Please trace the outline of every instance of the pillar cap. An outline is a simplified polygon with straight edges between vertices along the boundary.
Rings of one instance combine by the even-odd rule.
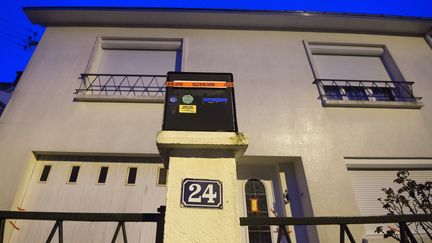
[[[226,157],[235,158],[240,158],[244,153],[248,145],[248,139],[246,133],[236,132],[211,132],[189,131],[159,131],[157,135],[156,143],[160,154],[166,165],[167,165],[170,157],[191,157],[214,158],[222,158]]]

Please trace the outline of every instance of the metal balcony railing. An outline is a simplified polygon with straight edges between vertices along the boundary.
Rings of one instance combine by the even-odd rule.
[[[76,91],[77,94],[92,95],[113,95],[136,96],[164,96],[165,92],[165,87],[166,75],[147,75],[125,74],[93,74],[85,73],[81,75],[81,82],[80,86]]]
[[[408,223],[415,222],[432,222],[432,214],[426,214],[424,215],[399,215],[377,216],[349,217],[305,217],[301,218],[283,217],[240,217],[240,226],[272,226],[274,225],[279,227],[278,234],[277,243],[281,243],[283,236],[288,243],[292,243],[287,230],[286,231],[286,226],[293,225],[339,225],[340,229],[340,243],[345,243],[345,234],[346,234],[351,243],[355,243],[356,242],[347,225],[358,224],[397,223],[399,227],[400,233],[399,237],[400,237],[402,243],[417,243],[416,239],[407,225]]]
[[[368,101],[381,101],[404,102],[416,102],[422,98],[414,96],[412,86],[415,82],[402,81],[384,81],[362,80],[350,80],[328,79],[317,79],[312,83],[317,85],[319,96],[318,98],[322,100],[345,100]]]
[[[128,243],[127,237],[126,222],[152,222],[157,223],[155,243],[163,243],[165,212],[165,206],[161,206],[158,210],[159,213],[80,213],[58,212],[32,212],[10,211],[0,211],[0,243],[3,243],[4,237],[5,223],[7,219],[22,220],[38,220],[55,221],[55,222],[51,231],[47,238],[46,243],[51,242],[56,232],[58,232],[58,239],[59,243],[63,243],[63,222],[66,221],[95,222],[116,222],[118,223],[112,239],[112,243],[116,242],[118,235],[122,229],[123,242]]]

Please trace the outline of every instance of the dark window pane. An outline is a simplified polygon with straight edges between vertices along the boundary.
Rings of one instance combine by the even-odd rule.
[[[374,87],[373,89],[372,87],[373,97],[378,101],[395,101],[395,98],[390,88],[384,87]]]
[[[158,185],[166,185],[167,179],[167,169],[165,168],[160,168],[159,171]]]
[[[42,182],[46,182],[48,178],[51,168],[51,165],[45,165],[43,169],[42,173],[40,177],[40,180],[38,181]]]
[[[260,241],[259,232],[253,232],[249,231],[249,242],[252,243],[260,243]]]
[[[265,189],[264,185],[260,182],[258,181],[254,181],[255,189],[255,193],[260,194],[265,194]]]
[[[127,184],[135,184],[137,172],[137,168],[135,167],[131,167],[130,169],[129,167],[129,172],[127,182]]]
[[[337,86],[323,86],[324,91],[325,93],[325,97],[330,100],[342,100],[342,96],[340,90],[341,89]]]
[[[264,231],[260,231],[260,239],[262,243],[271,243],[271,238],[269,226],[268,228],[267,226],[268,230]]]
[[[249,217],[268,217],[268,210],[266,197],[265,188],[264,184],[260,181],[256,179],[252,179],[247,181],[245,187],[247,215]],[[248,226],[249,238],[250,243],[254,242],[261,243],[271,243],[271,239],[270,228],[269,226]],[[252,200],[257,200],[258,211],[252,211]]]
[[[345,86],[345,92],[349,100],[369,100],[366,93],[365,89],[363,87],[359,87]]]
[[[80,166],[73,166],[70,174],[69,181],[71,183],[75,183],[77,181],[78,175],[80,168]]]
[[[101,184],[106,182],[108,172],[108,168],[110,167],[102,167],[101,166],[99,175],[98,179],[98,183],[102,183]]]
[[[253,183],[249,183],[249,181],[248,181],[245,186],[245,191],[246,193],[250,193],[254,191],[254,185]]]

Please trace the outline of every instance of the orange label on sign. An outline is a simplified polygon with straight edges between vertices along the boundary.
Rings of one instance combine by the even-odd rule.
[[[165,83],[167,87],[187,88],[221,88],[234,87],[233,82],[212,81],[173,81],[171,82],[169,81]]]
[[[255,213],[259,212],[258,203],[258,199],[256,198],[250,198],[251,207],[251,211]]]

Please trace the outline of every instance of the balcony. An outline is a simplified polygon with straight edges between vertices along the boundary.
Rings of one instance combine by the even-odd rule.
[[[85,73],[81,75],[81,80],[80,87],[76,91],[75,101],[111,102],[129,102],[160,103],[164,103],[166,75],[148,75],[126,74],[93,74]]]
[[[324,79],[317,79],[312,83],[317,85],[319,96],[324,107],[352,107],[375,108],[394,108],[419,109],[424,105],[421,101],[421,97],[414,97],[412,86],[415,82],[384,81],[362,80],[346,80]]]

